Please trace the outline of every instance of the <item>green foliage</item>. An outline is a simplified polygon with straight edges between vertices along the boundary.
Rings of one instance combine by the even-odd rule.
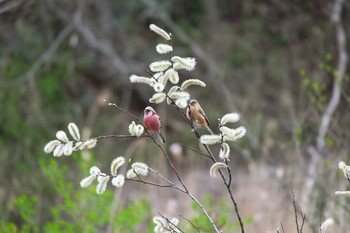
[[[308,97],[312,104],[316,105],[319,109],[323,109],[326,105],[327,101],[326,95],[324,94],[326,87],[324,83],[324,82],[310,78],[306,73],[304,69],[301,69],[299,73],[300,74],[302,87],[306,90],[306,93]]]
[[[148,219],[150,217],[149,213],[151,213],[151,208],[148,202],[144,199],[139,202],[133,201],[132,201],[129,206],[119,211],[119,212],[114,221],[114,229],[121,229],[125,230],[122,232],[136,232],[134,228],[138,226],[136,225],[141,222],[146,220],[150,221],[152,220]],[[152,224],[149,224],[148,231],[149,232],[153,231],[152,230]],[[143,228],[142,232],[146,232]]]
[[[0,222],[0,232],[18,232],[22,233],[45,232],[61,232],[70,233],[83,232],[90,233],[97,232],[106,229],[109,225],[114,232],[122,233],[127,232],[151,232],[152,226],[149,213],[151,212],[149,203],[145,200],[135,201],[130,202],[125,208],[118,208],[114,207],[114,193],[108,190],[101,196],[97,195],[93,185],[86,189],[77,188],[76,185],[69,181],[67,177],[69,170],[68,165],[61,165],[53,158],[48,160],[41,160],[40,164],[43,174],[52,185],[54,194],[49,213],[51,218],[41,226],[38,221],[39,214],[36,207],[38,202],[38,197],[23,195],[18,198],[14,201],[14,205],[18,210],[22,224],[21,226],[17,226],[13,223]],[[86,161],[80,161],[81,172],[85,174],[90,163]],[[112,214],[114,218],[110,219]]]
[[[40,232],[40,230],[36,220],[37,212],[36,206],[37,202],[38,201],[36,196],[30,196],[22,195],[14,201],[14,205],[17,210],[20,217],[23,222],[22,226],[21,227],[17,227],[14,223],[10,222],[8,223],[1,221],[0,222],[0,232],[5,233],[11,233],[15,232],[22,233],[35,233]]]
[[[226,200],[221,200],[218,204],[214,203],[211,196],[208,194],[203,197],[203,199],[201,202],[209,214],[209,215],[214,217],[213,220],[220,230],[224,232],[231,232],[236,229],[236,230],[240,228],[238,220],[232,221],[233,216],[234,218],[234,208],[228,205]],[[192,202],[192,208],[198,215],[189,220],[202,232],[213,232],[213,228],[210,222],[207,218],[203,213],[201,208],[194,202]],[[250,223],[254,220],[252,216],[247,218],[242,221],[245,225]],[[191,225],[187,232],[196,232]]]

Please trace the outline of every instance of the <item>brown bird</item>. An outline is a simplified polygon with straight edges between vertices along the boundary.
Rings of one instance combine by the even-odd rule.
[[[192,98],[189,102],[186,113],[187,118],[189,119],[193,127],[195,128],[199,126],[200,127],[205,128],[211,133],[209,134],[214,134],[210,128],[211,126],[209,121],[205,113],[201,107],[197,100],[193,99]]]

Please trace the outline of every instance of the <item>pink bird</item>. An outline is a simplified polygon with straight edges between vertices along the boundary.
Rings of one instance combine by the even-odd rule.
[[[163,136],[160,131],[161,127],[160,117],[159,116],[153,108],[149,106],[147,106],[144,111],[144,123],[147,130],[157,133],[157,134],[162,142],[163,143],[165,143],[165,140]]]

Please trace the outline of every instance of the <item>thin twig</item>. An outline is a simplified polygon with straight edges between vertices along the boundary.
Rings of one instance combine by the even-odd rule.
[[[171,222],[168,218],[163,215],[158,211],[156,212],[167,221],[169,225],[170,229],[165,229],[171,232],[174,232],[174,228],[178,229],[178,230],[183,233],[185,232],[181,230],[178,226]]]
[[[302,211],[299,205],[299,209],[302,219],[302,221],[300,229],[300,233],[303,232],[303,229],[305,221],[306,216]]]
[[[118,138],[118,139],[125,138],[138,138],[137,136],[129,135],[104,135],[95,137],[97,139],[103,139]],[[145,138],[145,137],[147,138],[151,137],[149,136],[151,135],[145,134],[142,135],[138,137]]]
[[[297,206],[293,189],[292,183],[290,182],[292,198],[294,211],[295,215],[295,219],[297,230],[298,233],[302,233],[303,231],[303,229],[305,221],[306,216],[302,211],[300,207],[301,206]],[[299,228],[298,213],[298,209],[302,218],[302,222],[300,227]]]
[[[139,179],[140,180],[125,178],[125,180],[136,182],[141,183],[148,185],[159,187],[164,188],[175,188],[171,185],[163,185],[151,182],[146,181]]]
[[[294,211],[295,217],[295,221],[297,229],[297,232],[300,233],[298,219],[297,209],[296,205],[295,198],[293,190],[292,183],[290,183],[291,187],[292,200],[293,204]]]
[[[194,223],[192,223],[192,221],[185,217],[181,215],[178,216],[189,222],[192,227],[196,230],[196,232],[200,233],[200,229],[199,228],[198,223],[197,221],[197,226],[194,225]]]
[[[210,159],[212,158],[208,155],[196,149],[191,147],[184,144],[181,144],[182,146],[195,152],[208,158]]]
[[[122,108],[117,105],[118,104],[112,103],[108,103],[108,105],[116,107],[117,109],[134,118],[140,123],[141,123],[138,118],[137,116]]]
[[[285,233],[282,221],[280,224],[281,225],[282,233]]]
[[[180,190],[180,191],[185,193],[187,192],[183,189],[179,187],[174,183],[168,179],[166,178],[157,171],[149,167],[149,170],[153,172],[153,173],[157,175],[163,180],[170,184],[170,185],[176,189]]]

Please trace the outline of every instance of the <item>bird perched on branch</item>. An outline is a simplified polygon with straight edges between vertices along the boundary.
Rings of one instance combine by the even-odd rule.
[[[186,113],[187,118],[189,119],[191,123],[194,128],[199,127],[206,128],[209,132],[210,134],[214,134],[210,128],[211,126],[209,121],[204,111],[201,107],[197,100],[193,99],[192,98],[189,102]]]
[[[165,143],[165,140],[163,136],[160,131],[161,127],[161,123],[159,115],[156,112],[152,107],[148,106],[147,106],[144,111],[144,123],[147,130],[154,132],[158,135],[162,143]]]

